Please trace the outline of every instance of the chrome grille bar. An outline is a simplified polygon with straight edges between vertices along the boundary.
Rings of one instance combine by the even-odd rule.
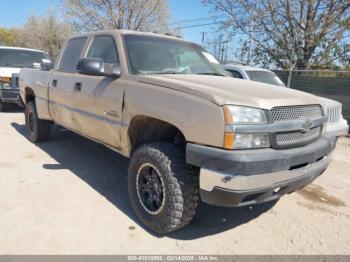
[[[335,123],[339,121],[341,117],[341,108],[337,107],[332,107],[334,108],[329,108],[327,109],[328,123]]]

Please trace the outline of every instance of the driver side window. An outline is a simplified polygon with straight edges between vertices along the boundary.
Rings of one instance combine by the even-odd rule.
[[[118,53],[114,38],[110,36],[96,36],[93,40],[86,57],[89,58],[97,58],[101,59],[105,62],[103,63],[115,64],[119,64],[119,60]]]

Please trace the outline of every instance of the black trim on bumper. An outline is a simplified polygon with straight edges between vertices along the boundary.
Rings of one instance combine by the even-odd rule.
[[[336,142],[336,138],[334,137],[322,136],[320,139],[313,143],[303,147],[280,150],[271,149],[241,150],[232,150],[232,151],[215,148],[189,143],[187,146],[186,159],[187,163],[195,166],[233,175],[244,175],[246,176],[263,174],[288,170],[296,168],[300,165],[305,165],[313,163],[322,158],[329,155],[334,150]]]
[[[246,191],[233,191],[221,188],[216,187],[213,191],[209,192],[201,189],[200,192],[201,200],[206,203],[213,205],[225,207],[237,207],[251,205],[271,201],[278,199],[284,195],[292,193],[306,186],[311,183],[325,171],[325,169],[320,172],[315,173],[315,172],[297,179],[283,182],[270,187],[261,189]],[[279,192],[275,192],[276,189],[279,189]]]

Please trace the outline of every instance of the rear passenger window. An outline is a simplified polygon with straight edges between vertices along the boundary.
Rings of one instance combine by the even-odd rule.
[[[77,38],[75,39],[71,39],[67,44],[60,60],[60,62],[58,68],[59,71],[68,72],[75,72],[76,70],[76,66],[81,54],[83,48],[87,39],[88,38]]]
[[[118,54],[116,45],[113,37],[109,36],[96,36],[93,41],[89,50],[87,54],[87,58],[98,58],[102,59],[105,63],[114,64],[118,64],[119,62]]]

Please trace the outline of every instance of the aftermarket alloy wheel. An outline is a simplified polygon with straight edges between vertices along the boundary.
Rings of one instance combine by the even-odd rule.
[[[35,142],[40,142],[45,141],[49,139],[52,123],[52,122],[45,120],[39,119],[37,113],[35,102],[31,101],[26,105],[25,114],[25,124],[27,136],[30,141]]]
[[[195,167],[190,166],[185,163],[185,154],[177,146],[167,143],[151,143],[143,146],[137,149],[131,159],[129,168],[128,181],[129,194],[134,211],[143,224],[156,233],[163,234],[180,229],[189,223],[194,217],[198,203],[198,171]]]
[[[139,169],[137,173],[136,184],[136,188],[139,200],[141,204],[145,211],[152,215],[160,214],[164,207],[165,203],[165,193],[164,191],[165,187],[164,182],[159,170],[155,166],[150,163],[144,163]]]

